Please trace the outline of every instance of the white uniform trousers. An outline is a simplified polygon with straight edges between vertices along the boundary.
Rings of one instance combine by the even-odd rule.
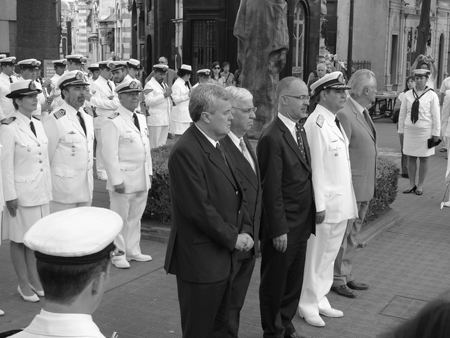
[[[125,257],[129,260],[129,257],[136,256],[141,254],[140,244],[141,232],[141,219],[146,206],[148,191],[145,191],[133,193],[125,193],[121,194],[112,191],[108,191],[110,196],[110,210],[111,210],[119,214],[123,220],[123,226],[121,232],[116,238],[114,242],[117,248],[125,253]]]
[[[90,207],[92,203],[92,200],[87,202],[82,202],[69,204],[56,202],[54,201],[50,201],[49,206],[50,204],[50,212],[51,214],[56,212],[70,209],[80,207]]]
[[[148,126],[149,130],[149,137],[150,145],[151,149],[159,147],[166,144],[168,134],[169,130],[169,126]]]
[[[339,223],[326,223],[316,224],[316,235],[311,235],[307,243],[307,247],[303,285],[299,305],[299,312],[301,316],[306,318],[319,315],[319,309],[329,309],[331,307],[326,296],[330,291],[333,281],[333,273],[334,263],[344,236],[347,224],[347,219]]]
[[[95,129],[94,130],[94,132],[95,138],[97,143],[96,144],[96,165],[97,175],[99,179],[106,179],[107,176],[106,171],[104,166],[104,162],[102,152],[101,130],[101,129]]]

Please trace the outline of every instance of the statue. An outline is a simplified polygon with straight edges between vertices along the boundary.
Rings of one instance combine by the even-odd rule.
[[[257,108],[256,116],[250,136],[257,137],[265,126],[269,124],[276,117],[277,105],[277,100],[275,92],[279,79],[279,74],[285,65],[287,52],[289,48],[289,36],[287,22],[287,4],[285,0],[241,0],[234,29],[234,34],[238,40],[238,54],[237,59],[240,71],[240,84],[251,92],[254,98],[254,103]]]

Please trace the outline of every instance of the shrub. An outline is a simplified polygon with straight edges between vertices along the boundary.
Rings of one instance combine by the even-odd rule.
[[[173,144],[169,144],[158,148],[152,149],[153,172],[152,187],[149,194],[145,211],[143,216],[168,224],[171,222],[171,204],[168,165],[168,160]],[[388,209],[390,204],[394,202],[397,193],[399,170],[393,162],[385,158],[378,158],[376,183],[377,195],[371,201],[366,214],[365,223],[375,219],[384,211]]]
[[[169,183],[168,160],[173,144],[168,144],[151,150],[153,171],[152,186],[148,196],[146,208],[144,212],[144,216],[166,223],[170,223],[171,219],[171,210],[170,187]]]
[[[376,196],[371,201],[368,208],[365,219],[365,223],[366,223],[378,217],[384,210],[388,209],[390,204],[394,202],[397,193],[399,170],[394,162],[385,158],[379,157],[377,163],[376,186]]]

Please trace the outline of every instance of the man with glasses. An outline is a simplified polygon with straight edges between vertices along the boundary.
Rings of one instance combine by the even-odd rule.
[[[303,81],[294,77],[286,77],[278,83],[276,94],[278,98],[278,116],[263,132],[257,147],[257,151],[263,190],[262,197],[264,213],[261,222],[261,282],[259,291],[261,320],[265,338],[274,337],[286,337],[297,338],[301,337],[294,327],[292,320],[296,312],[302,287],[307,241],[315,230],[315,210],[312,183],[311,158],[307,137],[303,129],[298,123],[300,118],[306,117],[309,100],[308,89]]]
[[[230,132],[220,141],[229,156],[234,162],[236,166],[238,175],[244,188],[244,192],[248,205],[248,212],[253,228],[253,237],[257,243],[251,250],[238,253],[237,262],[233,269],[230,312],[227,338],[237,338],[239,328],[240,312],[244,304],[245,298],[255,264],[256,257],[259,256],[259,247],[258,243],[261,213],[261,189],[260,174],[256,156],[248,139],[247,133],[252,127],[255,117],[256,107],[253,106],[253,97],[247,89],[234,87],[227,87],[226,90],[231,96],[233,118],[231,121]]]
[[[344,105],[347,99],[346,90],[350,88],[345,83],[341,72],[334,72],[324,76],[311,86],[313,95],[317,97],[317,105],[315,110],[308,118],[304,126],[311,148],[311,157],[312,179],[314,191],[316,234],[308,239],[303,287],[299,305],[299,313],[308,324],[319,327],[326,326],[320,315],[336,318],[343,316],[343,312],[332,308],[326,296],[329,292],[333,282],[333,266],[344,236],[348,220],[357,217],[357,206],[352,184],[348,140],[344,130],[341,126],[336,114]]]

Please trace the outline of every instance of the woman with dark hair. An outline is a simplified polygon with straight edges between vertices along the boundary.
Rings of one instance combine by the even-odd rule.
[[[415,81],[414,76],[410,76],[406,78],[406,83],[404,91],[399,94],[397,98],[400,105],[394,108],[394,113],[392,118],[393,122],[397,125],[397,130],[398,128],[398,123],[400,110],[400,106],[404,98],[405,93],[414,88],[415,88]],[[400,137],[401,153],[401,177],[405,178],[409,178],[408,173],[408,168],[407,161],[408,163],[408,158],[403,152],[403,139],[404,138]]]
[[[434,146],[429,146],[429,143],[435,144],[438,142],[440,133],[440,116],[439,99],[437,95],[433,90],[426,86],[430,71],[426,69],[417,69],[413,71],[416,85],[413,89],[406,92],[400,108],[398,132],[399,137],[403,139],[404,152],[408,157],[408,172],[410,183],[409,188],[402,193],[408,194],[413,193],[417,195],[423,195],[423,185],[428,171],[429,161],[429,156],[434,155],[435,151]],[[417,159],[419,158],[419,177],[416,184]]]
[[[189,81],[192,73],[192,66],[183,64],[177,72],[178,77],[172,87],[172,97],[176,105],[172,107],[170,127],[170,133],[174,135],[174,141],[176,142],[184,132],[188,129],[192,122],[189,112],[189,98],[191,87],[191,85]]]
[[[230,72],[230,63],[226,61],[222,64],[223,72],[220,73],[220,74],[222,78],[223,84],[226,87],[232,86],[233,84],[234,77],[233,73]]]
[[[3,224],[9,232],[11,260],[19,281],[17,291],[25,301],[34,302],[40,301],[38,296],[45,296],[37,273],[34,252],[24,244],[24,236],[34,223],[50,213],[49,202],[52,198],[50,171],[47,146],[48,140],[41,122],[32,116],[32,112],[36,110],[38,102],[38,94],[42,91],[36,87],[34,80],[23,80],[11,84],[11,92],[5,96],[12,99],[15,110],[11,117],[3,121],[0,130],[0,142],[3,146],[1,156],[3,191],[7,209],[3,213]]]
[[[223,80],[221,76],[220,77],[220,72],[221,68],[219,62],[217,61],[212,64],[211,72],[212,70],[211,77],[211,78],[214,82],[214,84],[222,86],[224,86]]]

